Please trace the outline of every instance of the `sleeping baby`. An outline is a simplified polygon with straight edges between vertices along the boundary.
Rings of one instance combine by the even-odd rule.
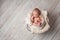
[[[42,24],[42,20],[41,11],[37,8],[35,8],[32,13],[31,17],[31,21],[33,25],[38,26],[40,26]]]

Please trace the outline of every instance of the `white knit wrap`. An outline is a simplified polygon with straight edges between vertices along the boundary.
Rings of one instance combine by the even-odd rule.
[[[50,28],[49,23],[48,25],[49,21],[49,20],[47,16],[47,11],[43,10],[41,10],[41,15],[45,18],[43,19],[43,23],[42,27],[37,27],[33,25],[32,24],[30,20],[31,14],[28,14],[26,18],[26,24],[28,24],[28,28],[29,27],[31,32],[34,33],[43,33],[49,30]],[[43,26],[43,30],[42,28]],[[45,21],[46,22],[44,22],[44,21]],[[44,24],[45,23],[45,26]]]

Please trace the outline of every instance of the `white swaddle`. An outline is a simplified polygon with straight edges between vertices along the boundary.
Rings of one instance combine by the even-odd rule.
[[[49,21],[48,17],[47,16],[47,11],[41,10],[41,14],[43,18],[42,26],[41,27],[37,27],[33,25],[32,24],[30,19],[31,15],[32,14],[28,14],[27,18],[26,19],[26,24],[28,24],[28,28],[29,27],[31,32],[34,33],[43,33],[49,30],[50,27],[48,23]]]

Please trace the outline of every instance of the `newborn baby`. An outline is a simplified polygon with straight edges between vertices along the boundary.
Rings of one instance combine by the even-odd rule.
[[[40,10],[36,8],[37,9],[34,9],[32,13],[31,20],[32,24],[36,26],[40,26],[42,22],[42,19]]]

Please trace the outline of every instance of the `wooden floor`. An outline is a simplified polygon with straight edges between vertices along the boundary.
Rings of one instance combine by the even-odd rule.
[[[60,0],[0,0],[0,40],[60,40]],[[25,21],[24,20],[28,13],[30,13],[31,10],[35,8],[36,7],[40,8],[38,9],[43,9],[48,11],[49,14],[48,15],[50,22],[49,23],[51,27],[51,28],[48,32],[41,34],[32,34],[28,31],[26,29]]]

